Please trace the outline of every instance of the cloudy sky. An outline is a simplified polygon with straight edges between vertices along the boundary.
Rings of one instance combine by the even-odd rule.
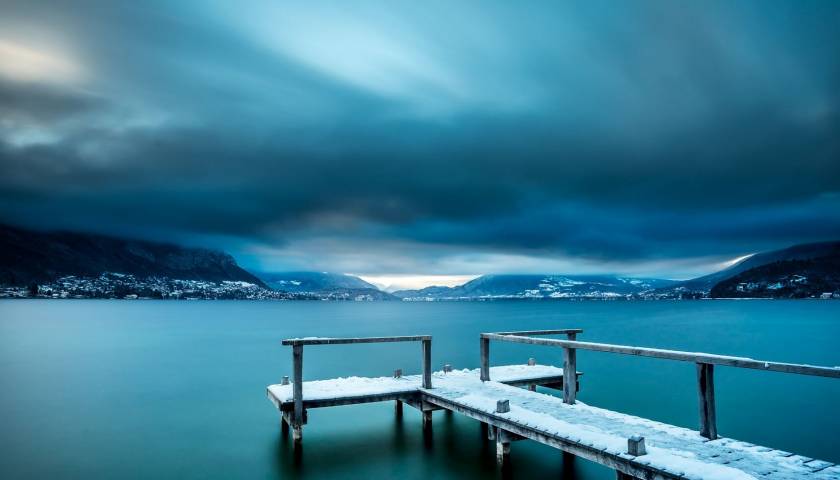
[[[386,2],[182,1],[146,2],[2,0],[0,10],[0,222],[40,228],[94,231],[221,248],[233,253],[244,266],[259,270],[329,270],[387,278],[511,272],[615,273],[683,278],[706,272],[739,255],[795,243],[840,238],[840,3],[835,1],[583,2],[390,1]]]

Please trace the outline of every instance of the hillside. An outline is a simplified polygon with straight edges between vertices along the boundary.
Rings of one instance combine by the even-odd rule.
[[[66,276],[87,277],[99,277],[106,273],[117,273],[138,278],[158,277],[215,282],[246,282],[261,287],[266,287],[262,281],[237,265],[233,257],[223,252],[197,248],[189,248],[168,244],[81,233],[59,232],[41,232],[0,225],[0,285],[23,285],[50,282]]]
[[[323,295],[346,295],[351,297],[362,296],[368,296],[376,300],[391,300],[396,298],[391,295],[380,290],[375,286],[355,276],[328,272],[283,272],[257,273],[258,277],[271,288],[278,291],[293,293],[309,293]]]
[[[803,244],[797,245],[783,249],[759,253],[751,256],[721,271],[689,280],[681,282],[675,286],[689,291],[708,292],[718,283],[757,267],[780,261],[805,260],[836,255],[840,254],[840,241]]]
[[[674,284],[670,280],[584,275],[485,275],[457,287],[430,287],[419,290],[406,290],[394,292],[394,295],[404,299],[417,300],[496,299],[516,298],[529,299],[597,298],[628,298],[633,295]]]
[[[803,260],[787,260],[777,261],[747,270],[716,284],[709,293],[710,298],[804,298],[840,295],[840,254]]]

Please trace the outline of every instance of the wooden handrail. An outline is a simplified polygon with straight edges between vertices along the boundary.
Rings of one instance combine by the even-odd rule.
[[[564,402],[574,404],[577,390],[577,379],[576,358],[574,349],[564,349],[564,379],[563,384],[564,398]],[[506,338],[510,336],[517,338],[531,338],[529,337],[521,337],[521,335],[548,335],[565,334],[569,340],[575,340],[578,333],[582,333],[583,329],[545,329],[541,330],[506,332],[492,334]],[[481,334],[480,337],[480,377],[481,381],[490,381],[489,343],[491,334]]]
[[[342,338],[322,337],[291,338],[282,340],[282,345],[286,346],[303,345],[324,345],[347,344],[376,343],[398,342],[421,341],[430,341],[432,337],[429,335],[419,335],[415,336],[403,336],[371,337]]]
[[[575,404],[575,389],[576,353],[577,349],[691,362],[696,364],[700,421],[700,435],[713,440],[717,438],[714,380],[714,365],[825,377],[840,378],[840,367],[831,367],[764,361],[743,357],[728,356],[704,353],[589,342],[576,341],[575,334],[568,334],[569,340],[539,338],[522,335],[526,332],[480,333],[482,360],[482,380],[489,380],[489,374],[485,376],[485,369],[489,370],[489,340],[495,340],[516,343],[561,347],[564,354],[563,399],[565,403]]]
[[[537,330],[523,331],[501,332],[494,332],[495,334],[502,335],[512,335],[529,336],[546,335],[575,334],[582,333],[584,329],[555,329],[553,330]]]
[[[480,337],[489,339],[517,343],[531,344],[633,355],[715,365],[719,365],[796,374],[840,378],[840,368],[757,360],[749,358],[703,353],[611,344],[555,339],[534,338],[530,337],[492,333],[483,333]]]
[[[432,388],[431,381],[431,335],[419,335],[413,336],[366,337],[350,338],[315,337],[297,338],[282,339],[282,346],[292,346],[293,352],[293,382],[292,389],[294,405],[291,422],[293,430],[293,437],[296,443],[302,440],[302,426],[304,422],[303,393],[302,394],[303,382],[302,373],[303,349],[304,345],[326,345],[349,344],[402,342],[420,341],[422,348],[422,388]]]

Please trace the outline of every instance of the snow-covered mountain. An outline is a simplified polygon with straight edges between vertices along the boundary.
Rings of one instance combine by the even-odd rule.
[[[258,273],[257,276],[272,289],[285,292],[292,293],[332,294],[341,293],[357,296],[362,295],[369,295],[373,299],[379,300],[394,299],[391,295],[380,290],[375,286],[355,276],[343,274],[326,272],[313,272],[302,271],[298,272],[284,272]]]
[[[406,290],[394,292],[395,296],[408,300],[511,299],[568,299],[577,298],[620,299],[672,285],[677,282],[658,279],[584,275],[485,275],[457,287],[430,287],[418,290]]]

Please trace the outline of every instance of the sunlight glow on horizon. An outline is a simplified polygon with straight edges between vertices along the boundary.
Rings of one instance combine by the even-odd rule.
[[[481,275],[367,275],[349,274],[355,275],[363,280],[368,282],[387,292],[410,289],[419,289],[432,286],[440,286],[453,287],[461,285],[480,276]]]

